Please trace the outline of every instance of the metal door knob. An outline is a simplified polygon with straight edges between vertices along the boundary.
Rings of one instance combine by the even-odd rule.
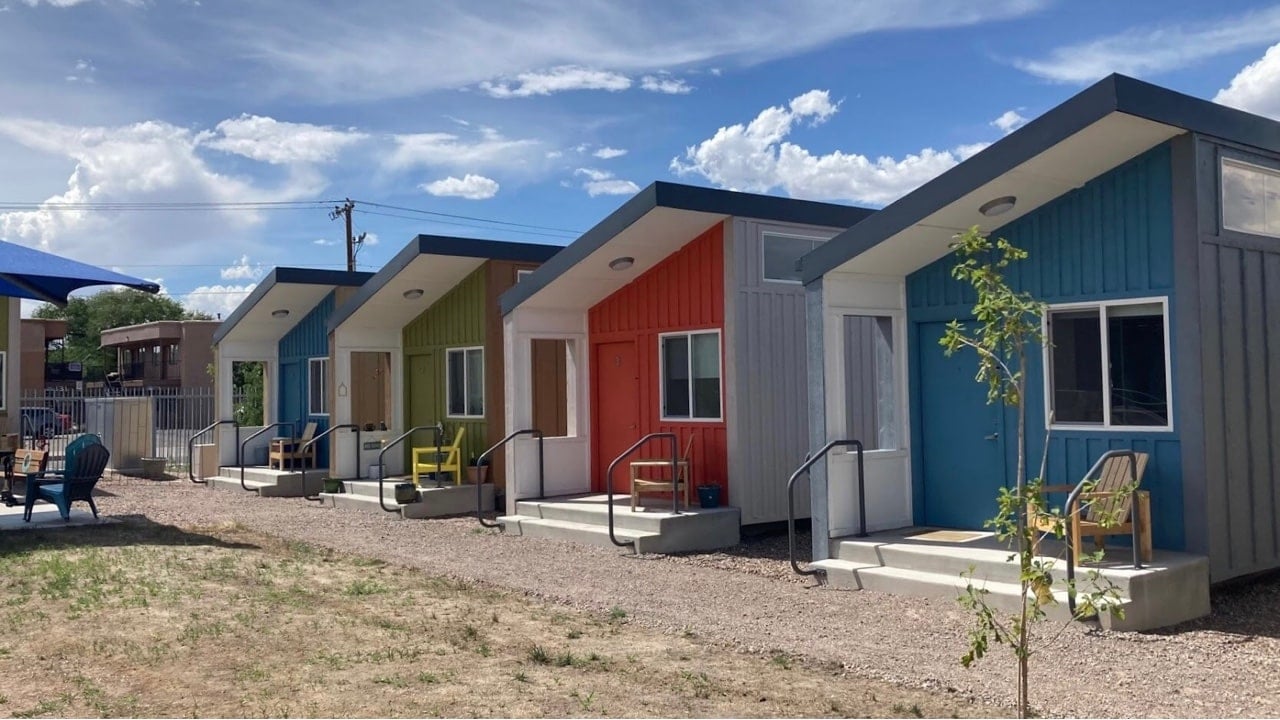
[[[999,432],[985,436],[985,440],[992,441],[999,439]]]

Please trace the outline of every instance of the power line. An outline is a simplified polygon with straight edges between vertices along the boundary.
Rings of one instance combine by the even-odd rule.
[[[482,222],[507,226],[527,228],[552,231],[569,234],[575,236],[580,235],[582,231],[569,229],[497,220],[493,220],[471,216],[452,214],[407,207],[391,205],[360,200],[355,200],[356,203],[380,208],[405,212],[412,212],[432,216],[444,217]]]
[[[418,222],[423,222],[424,218],[397,214],[363,210],[358,207],[354,211],[362,214],[403,219]],[[506,228],[507,232],[555,238],[563,240],[571,238],[566,235],[511,228]],[[495,227],[434,219],[430,222],[447,225],[467,227],[485,230],[495,230]]]

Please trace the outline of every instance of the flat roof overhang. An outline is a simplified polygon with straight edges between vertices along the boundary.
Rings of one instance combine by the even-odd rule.
[[[802,280],[808,284],[831,272],[904,276],[948,254],[953,236],[975,225],[992,232],[1159,145],[1190,131],[1271,150],[1280,150],[1280,123],[1119,75],[1111,75],[844,232],[801,259]],[[1016,197],[1014,209],[991,219],[978,210],[987,201],[1006,196]]]
[[[213,340],[214,345],[224,342],[276,343],[298,324],[312,309],[337,287],[357,287],[372,277],[372,273],[284,267],[277,267],[270,272],[214,333]]]

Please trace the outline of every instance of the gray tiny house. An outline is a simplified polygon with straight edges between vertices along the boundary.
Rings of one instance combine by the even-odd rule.
[[[1011,283],[1049,304],[1045,327],[1051,346],[1030,361],[1028,404],[1029,457],[1039,458],[1048,424],[1050,482],[1076,482],[1104,450],[1128,447],[1152,455],[1143,486],[1152,492],[1155,547],[1207,556],[1212,582],[1280,567],[1280,304],[1280,123],[1113,74],[818,248],[800,261],[807,294],[810,371],[810,447],[857,432],[869,438],[867,520],[872,530],[917,525],[978,529],[993,514],[996,490],[1013,482],[1013,416],[986,403],[985,392],[972,381],[973,359],[944,358],[937,340],[947,320],[972,321],[972,294],[951,278],[950,238],[974,224],[1029,250],[1030,258],[1011,272]],[[848,487],[849,461],[835,456],[815,467],[812,482],[815,558],[828,557],[828,539],[850,533],[858,509]]]

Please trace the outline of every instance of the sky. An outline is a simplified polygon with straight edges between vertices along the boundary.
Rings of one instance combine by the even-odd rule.
[[[358,257],[359,269],[375,271],[419,232],[566,245],[648,184],[660,180],[881,208],[1113,71],[1280,120],[1280,5],[1228,0],[807,0],[610,2],[603,0],[367,0],[0,0],[0,237],[156,281],[186,306],[226,317],[272,266],[345,268],[344,228],[329,212],[346,198],[355,200],[354,229],[367,235]]]

